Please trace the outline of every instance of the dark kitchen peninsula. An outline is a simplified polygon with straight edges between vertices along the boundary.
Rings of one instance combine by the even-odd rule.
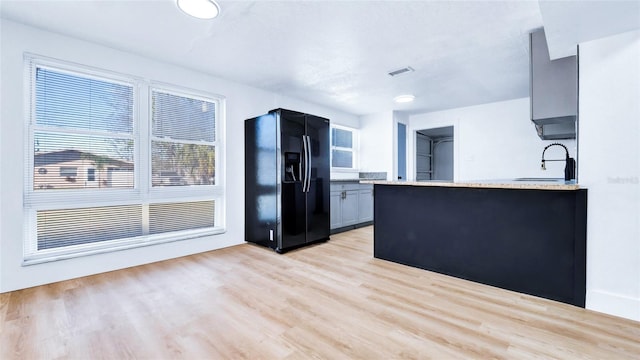
[[[374,181],[374,257],[490,285],[583,307],[585,306],[586,281],[586,222],[587,191],[575,184],[561,183],[484,182],[478,183],[396,182]]]

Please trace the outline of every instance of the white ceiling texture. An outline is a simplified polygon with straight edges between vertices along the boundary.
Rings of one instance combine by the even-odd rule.
[[[540,7],[558,32],[552,34],[562,41],[560,54],[567,48],[566,26],[560,26],[578,5],[544,6],[536,1],[230,1],[219,0],[221,15],[213,20],[201,20],[189,17],[180,11],[173,0],[66,0],[60,1],[0,0],[0,16],[7,19],[193,69],[216,76],[359,115],[395,110],[411,112],[424,112],[517,98],[528,96],[528,33],[544,25]],[[392,100],[396,95],[412,93],[417,98],[412,104],[395,104]],[[391,78],[388,72],[408,66],[416,71]],[[638,16],[626,20],[627,27],[638,28]],[[620,3],[632,4],[621,12],[626,14],[640,3],[634,0]]]

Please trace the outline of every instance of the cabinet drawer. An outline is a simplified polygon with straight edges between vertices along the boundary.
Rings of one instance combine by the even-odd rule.
[[[332,192],[335,191],[342,191],[359,190],[360,186],[361,185],[357,182],[346,182],[342,183],[331,183],[330,185],[330,189]]]

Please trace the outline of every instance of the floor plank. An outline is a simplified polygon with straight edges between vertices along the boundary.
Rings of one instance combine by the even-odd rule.
[[[254,359],[382,359],[399,358],[420,359],[493,358],[516,359],[542,358],[611,359],[640,359],[640,323],[607,315],[544,299],[487,286],[373,258],[372,226],[331,236],[331,241],[279,255],[267,249],[247,244],[191,256],[9,293],[0,294],[0,359],[45,359],[60,358],[83,359],[239,358]]]

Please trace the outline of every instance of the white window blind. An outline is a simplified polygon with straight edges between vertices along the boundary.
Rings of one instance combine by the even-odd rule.
[[[152,139],[151,143],[152,163],[152,186],[215,185],[215,122],[217,104],[213,101],[154,89],[152,93]]]
[[[108,241],[134,237],[142,235],[142,207],[138,205],[128,205],[124,206],[110,206],[91,208],[68,209],[37,211],[37,249],[40,250],[71,246],[75,245]]]
[[[127,188],[134,188],[134,170],[133,151],[134,147],[133,124],[133,85],[116,82],[80,74],[74,74],[35,65],[32,69],[32,79],[35,90],[33,107],[35,111],[33,122],[34,153],[33,158],[33,190],[91,189],[105,189],[114,187]],[[98,182],[89,180],[88,168],[95,168]]]
[[[215,201],[200,201],[198,202],[166,203],[152,204],[149,207],[149,233],[154,234],[185,230],[198,229],[214,227],[215,223]]]
[[[172,241],[214,234],[224,231],[221,218],[224,190],[216,180],[221,175],[215,171],[220,158],[216,151],[222,144],[215,134],[220,120],[221,99],[213,96],[193,95],[186,91],[177,91],[157,88],[142,80],[92,69],[77,69],[72,66],[28,58],[31,80],[28,155],[28,183],[25,188],[25,209],[28,221],[26,228],[25,264],[29,264],[161,242]],[[138,88],[149,95],[149,109],[137,113],[134,109],[141,109]]]
[[[153,87],[151,91],[151,184],[154,191],[173,190],[177,187],[183,192],[197,191],[216,187],[216,118],[219,112],[219,102],[215,99],[192,94],[178,90]],[[149,209],[149,230],[150,234],[215,227],[215,199],[207,199],[203,198],[196,201],[150,204]]]

